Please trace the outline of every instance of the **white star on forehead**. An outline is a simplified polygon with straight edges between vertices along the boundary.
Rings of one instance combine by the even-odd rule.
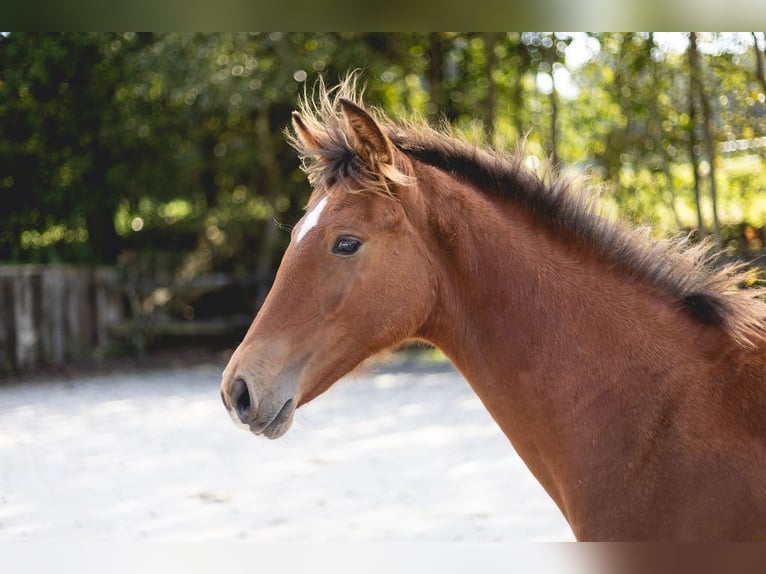
[[[298,230],[296,240],[296,244],[300,242],[309,231],[318,225],[320,216],[327,203],[327,197],[323,197],[320,201],[303,219]]]

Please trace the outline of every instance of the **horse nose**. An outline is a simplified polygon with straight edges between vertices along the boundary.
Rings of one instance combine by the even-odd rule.
[[[242,423],[247,424],[253,419],[253,413],[252,402],[249,390],[247,385],[243,379],[237,378],[231,386],[230,395],[231,403],[237,416]]]

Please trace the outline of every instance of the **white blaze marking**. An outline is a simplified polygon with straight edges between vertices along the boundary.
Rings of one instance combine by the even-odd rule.
[[[320,216],[327,203],[327,197],[324,197],[304,218],[300,226],[296,239],[296,244],[300,242],[306,234],[318,224]]]

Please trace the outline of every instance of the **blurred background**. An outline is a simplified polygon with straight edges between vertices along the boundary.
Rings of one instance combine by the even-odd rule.
[[[530,165],[553,162],[569,174],[604,188],[602,200],[609,213],[652,228],[659,237],[691,232],[696,239],[708,237],[731,257],[757,258],[762,254],[766,219],[766,35],[762,33],[269,33],[247,34],[72,33],[3,33],[0,37],[0,377],[27,370],[122,357],[146,357],[167,349],[201,349],[203,353],[230,348],[241,338],[268,291],[286,245],[311,191],[283,134],[298,99],[321,75],[329,85],[356,68],[367,86],[365,101],[394,117],[449,121],[468,137],[510,150],[523,138]]]

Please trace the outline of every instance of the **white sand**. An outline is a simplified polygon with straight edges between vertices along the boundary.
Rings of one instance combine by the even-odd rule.
[[[573,540],[568,525],[462,378],[447,365],[390,368],[346,379],[298,412],[292,429],[281,439],[271,442],[234,428],[219,399],[220,368],[214,366],[138,374],[100,376],[79,381],[57,381],[0,385],[0,540],[35,539],[205,541],[209,540],[306,541],[494,541]]]

